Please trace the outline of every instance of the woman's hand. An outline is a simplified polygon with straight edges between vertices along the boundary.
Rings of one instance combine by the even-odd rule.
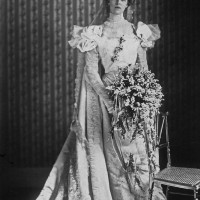
[[[112,125],[115,125],[117,123],[118,119],[118,112],[117,111],[113,109],[112,114]]]

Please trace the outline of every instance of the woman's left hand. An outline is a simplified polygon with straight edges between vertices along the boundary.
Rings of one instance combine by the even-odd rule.
[[[112,125],[115,125],[117,123],[118,119],[118,112],[117,111],[113,109],[112,116]]]

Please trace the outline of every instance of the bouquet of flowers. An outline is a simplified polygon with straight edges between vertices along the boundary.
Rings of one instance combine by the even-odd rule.
[[[163,98],[162,88],[157,79],[155,79],[155,75],[148,70],[142,70],[137,67],[130,65],[123,68],[119,68],[119,71],[116,76],[115,80],[112,84],[107,87],[110,98],[114,101],[113,105],[114,109],[117,113],[117,120],[114,120],[111,133],[114,134],[114,130],[117,129],[121,134],[124,139],[131,138],[130,142],[135,139],[137,135],[141,135],[142,137],[146,137],[144,129],[148,135],[148,154],[149,159],[153,162],[153,155],[152,151],[156,145],[155,130],[155,116],[159,109],[161,105]],[[129,136],[131,132],[131,137]]]
[[[136,124],[138,127],[137,133],[140,129],[141,121],[148,121],[154,117],[154,113],[158,111],[164,96],[162,92],[162,88],[158,82],[158,80],[154,78],[156,76],[148,70],[141,70],[137,67],[133,67],[131,64],[123,68],[119,68],[119,71],[114,82],[106,88],[109,90],[109,97],[113,100],[114,104],[113,103],[114,110],[116,110],[118,115],[117,120],[113,126],[114,126],[121,130],[123,137],[125,137],[126,129],[129,128],[129,124]],[[132,138],[134,139],[135,134]]]

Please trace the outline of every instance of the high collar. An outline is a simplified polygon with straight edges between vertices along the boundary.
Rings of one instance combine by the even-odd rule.
[[[110,22],[119,22],[124,21],[124,18],[123,13],[119,15],[114,14],[110,13],[108,20]]]

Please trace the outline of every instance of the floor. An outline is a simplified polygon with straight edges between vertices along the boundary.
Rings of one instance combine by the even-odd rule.
[[[40,190],[35,188],[36,189],[32,188],[13,188],[11,189],[10,189],[6,191],[4,191],[4,195],[3,193],[1,200],[35,200],[37,198],[37,194],[38,195]]]
[[[50,168],[9,168],[11,169],[6,169],[2,170],[0,175],[1,179],[0,196],[0,200],[35,200],[44,184],[46,179],[47,178],[50,171]]]
[[[6,193],[6,195],[2,196],[1,200],[35,200],[40,191],[40,189],[34,188],[12,188],[14,189],[9,189]],[[172,193],[168,199],[169,200],[189,200],[194,198],[189,196],[172,195]]]
[[[37,197],[49,173],[50,169],[44,168],[46,169],[36,169],[32,168],[34,169],[18,169],[12,170],[8,173],[3,173],[4,181],[2,182],[2,186],[0,191],[1,197],[0,195],[0,200],[35,200]],[[169,200],[188,200],[193,199],[193,197],[178,195],[171,194],[168,199]],[[173,190],[173,191],[177,192],[178,190],[177,189]],[[6,184],[3,183],[5,182]]]

